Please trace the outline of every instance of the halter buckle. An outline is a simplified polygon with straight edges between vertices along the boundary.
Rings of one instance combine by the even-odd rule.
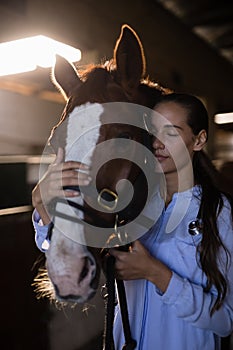
[[[118,195],[114,192],[106,188],[105,188],[100,191],[100,192],[97,199],[98,204],[103,208],[109,211],[113,211],[116,209],[118,202]],[[104,199],[104,196],[108,198],[109,199],[109,203],[108,200]]]

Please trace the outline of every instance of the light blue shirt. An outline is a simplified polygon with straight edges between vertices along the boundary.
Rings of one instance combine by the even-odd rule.
[[[161,293],[151,282],[144,280],[125,281],[130,323],[133,338],[137,341],[136,350],[220,350],[220,338],[229,335],[233,329],[233,262],[231,261],[229,269],[223,273],[228,279],[228,293],[222,307],[211,316],[209,312],[216,298],[216,291],[214,287],[208,294],[203,290],[206,283],[206,278],[196,260],[196,247],[202,238],[200,234],[192,237],[188,232],[189,223],[196,219],[200,204],[198,197],[199,188],[195,186],[192,192],[188,191],[174,195],[172,200],[153,228],[141,238],[141,242],[145,245],[152,255],[167,265],[173,272],[169,285],[165,293]],[[233,231],[230,207],[226,202],[218,220],[219,232],[223,242],[233,257]],[[178,196],[185,201],[189,198],[189,205],[183,218],[177,227],[167,233],[167,225],[172,215],[180,215],[174,209]],[[114,336],[117,350],[121,350],[124,343],[124,337],[122,331],[122,323],[119,311],[117,309],[115,320]],[[226,258],[224,254],[220,255],[223,267]]]
[[[228,281],[228,293],[221,308],[210,317],[210,310],[216,299],[216,290],[214,286],[208,294],[204,290],[206,283],[206,277],[203,273],[196,259],[196,248],[202,238],[201,234],[192,237],[188,232],[189,223],[196,219],[200,204],[199,197],[199,187],[197,185],[191,190],[174,195],[170,204],[162,213],[152,229],[139,240],[145,245],[152,255],[160,260],[170,268],[173,272],[169,285],[164,295],[151,282],[144,280],[125,281],[130,324],[132,335],[137,342],[136,350],[220,350],[220,338],[229,335],[233,330],[233,229],[230,208],[227,200],[218,218],[218,225],[221,239],[229,251],[232,258],[226,271],[226,257],[222,250],[220,259],[222,271]],[[114,327],[115,350],[121,350],[124,343],[125,343],[120,313],[117,306]],[[38,248],[44,251],[42,245],[47,239],[48,226],[40,226],[38,213],[34,212],[33,220],[36,233],[36,241]],[[156,203],[161,203],[161,199],[153,195],[153,204],[156,208]],[[176,206],[177,200],[181,203],[186,203],[180,211],[181,206]],[[174,223],[174,229],[172,229],[171,223]]]
[[[33,224],[35,232],[35,241],[38,248],[39,249],[43,252],[44,252],[48,249],[49,245],[48,232],[49,232],[50,224],[48,225],[43,225],[41,221],[41,219],[37,211],[38,210],[34,210],[32,217]]]

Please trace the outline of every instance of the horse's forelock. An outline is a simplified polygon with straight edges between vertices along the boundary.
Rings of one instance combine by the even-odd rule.
[[[129,101],[129,100],[124,90],[121,86],[116,80],[116,75],[114,70],[111,70],[103,64],[104,65],[93,65],[85,70],[81,71],[79,75],[83,82],[82,86],[77,88],[74,92],[72,99],[72,104],[75,106],[83,104],[87,102],[95,103],[118,102],[125,102]]]

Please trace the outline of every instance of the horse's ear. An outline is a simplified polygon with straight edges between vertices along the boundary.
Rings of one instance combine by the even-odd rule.
[[[61,91],[65,98],[66,99],[70,98],[72,96],[74,89],[75,89],[82,84],[82,82],[78,76],[77,72],[75,68],[72,63],[69,62],[64,58],[58,55],[56,55],[56,62],[53,68],[52,73],[52,80],[56,87]]]
[[[130,90],[133,90],[139,86],[140,80],[144,77],[146,69],[146,65],[143,47],[141,42],[139,38],[132,28],[126,24],[122,26],[120,36],[116,43],[114,51],[114,61],[116,62],[118,79],[123,87],[130,92]]]

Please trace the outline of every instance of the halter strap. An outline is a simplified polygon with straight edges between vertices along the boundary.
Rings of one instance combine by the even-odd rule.
[[[57,203],[62,203],[70,206],[81,211],[86,214],[87,214],[91,216],[96,220],[94,222],[95,224],[105,228],[109,228],[113,227],[110,223],[105,220],[101,219],[99,219],[98,215],[90,209],[72,201],[59,197],[57,197],[53,200],[52,200],[49,206],[49,210],[50,212],[53,216],[57,216],[70,221],[77,223],[83,224],[87,223],[91,224],[91,222],[89,222],[83,219],[78,217],[78,216],[74,217],[58,211],[56,207]]]

